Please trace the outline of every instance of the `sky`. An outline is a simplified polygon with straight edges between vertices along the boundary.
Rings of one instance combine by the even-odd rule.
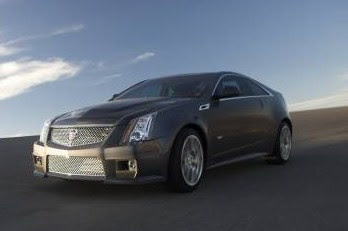
[[[141,80],[172,74],[219,71],[234,71],[248,75],[283,93],[292,111],[348,105],[348,1],[295,0],[289,1],[276,0],[272,1],[246,0],[237,1],[207,0],[158,0],[136,1],[100,0],[96,1],[84,0],[77,1],[63,0],[0,0],[0,137],[31,135],[39,133],[44,121],[62,113],[87,106],[105,102],[114,94]]]

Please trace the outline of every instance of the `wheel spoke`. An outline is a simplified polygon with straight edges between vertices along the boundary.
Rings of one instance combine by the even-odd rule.
[[[193,169],[191,166],[189,175],[189,179],[191,182],[194,176],[193,173]]]
[[[192,153],[195,149],[195,144],[193,139],[190,139],[190,152]]]

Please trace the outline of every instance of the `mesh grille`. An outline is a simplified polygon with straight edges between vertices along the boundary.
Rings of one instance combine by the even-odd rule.
[[[71,175],[96,176],[105,176],[105,174],[102,162],[99,158],[89,157],[69,157],[49,155],[48,158],[48,172],[64,174]]]
[[[76,128],[53,128],[51,132],[51,137],[50,141],[57,144],[68,147],[73,147],[86,145],[100,143],[104,141],[109,135],[113,128],[111,127],[80,127]]]

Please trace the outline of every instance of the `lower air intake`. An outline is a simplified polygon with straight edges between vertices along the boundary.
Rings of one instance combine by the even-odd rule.
[[[50,155],[48,158],[48,172],[63,174],[69,175],[92,176],[105,176],[104,168],[102,162],[99,158],[93,157],[71,157],[59,156]]]

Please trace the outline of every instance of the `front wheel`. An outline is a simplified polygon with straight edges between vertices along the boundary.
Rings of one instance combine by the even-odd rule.
[[[171,158],[169,165],[169,183],[171,187],[174,191],[183,192],[190,192],[197,188],[201,180],[203,174],[204,168],[204,148],[202,144],[202,139],[199,134],[199,133],[192,129],[184,129],[177,137],[173,147]]]
[[[288,124],[284,122],[282,122],[279,128],[278,133],[278,134],[274,149],[273,154],[268,157],[266,159],[268,163],[275,164],[283,164],[285,163],[289,160],[292,149],[292,133],[290,128]]]

